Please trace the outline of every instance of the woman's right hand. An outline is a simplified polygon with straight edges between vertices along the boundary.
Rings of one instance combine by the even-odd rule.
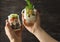
[[[20,26],[21,29],[16,31],[13,30],[10,25],[8,21],[6,19],[5,31],[6,34],[10,41],[11,42],[22,42],[21,35],[22,35],[22,28]]]
[[[30,32],[34,34],[34,32],[38,29],[40,29],[40,15],[38,11],[37,14],[37,15],[35,23],[31,26],[29,26],[25,25],[23,15],[22,16],[22,22],[26,29]]]

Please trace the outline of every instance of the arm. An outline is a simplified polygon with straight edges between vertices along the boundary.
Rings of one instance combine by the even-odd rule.
[[[22,15],[22,19],[23,23],[27,30],[36,36],[40,42],[59,42],[53,38],[49,35],[41,28],[40,23],[40,16],[38,12],[37,13],[37,18],[35,23],[34,24],[34,25],[28,27],[28,26],[24,24],[24,19]]]
[[[42,29],[40,28],[42,27],[37,27],[40,29],[36,29],[34,33],[33,34],[37,37],[40,42],[59,42],[53,38],[49,35]]]

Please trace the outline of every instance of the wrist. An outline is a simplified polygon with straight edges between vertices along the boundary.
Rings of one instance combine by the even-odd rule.
[[[23,40],[19,39],[14,39],[10,40],[10,42],[21,42]]]
[[[16,40],[12,40],[9,42],[22,42],[19,40],[20,41]]]
[[[39,25],[38,27],[36,27],[33,34],[36,36],[38,34],[44,31],[43,30]]]
[[[10,40],[10,42],[17,42],[15,41],[17,40],[14,39]]]
[[[41,35],[44,31],[41,27],[37,27],[39,28],[36,28],[35,32],[33,33],[40,42],[41,39]]]

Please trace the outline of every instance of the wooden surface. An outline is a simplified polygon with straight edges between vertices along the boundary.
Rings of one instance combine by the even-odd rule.
[[[41,27],[48,33],[53,37],[58,40],[60,40],[60,0],[31,0],[31,2],[35,5],[35,9],[36,8],[39,10],[41,19]],[[6,20],[8,15],[11,13],[18,13],[21,17],[21,11],[25,6],[26,4],[24,0],[0,0],[0,42],[9,42],[9,41],[6,35],[5,34],[4,27],[5,23],[5,19]],[[37,37],[33,37],[35,36],[30,33],[25,29],[23,31],[23,36],[22,34],[23,39],[22,37],[23,42],[40,42],[35,38]]]

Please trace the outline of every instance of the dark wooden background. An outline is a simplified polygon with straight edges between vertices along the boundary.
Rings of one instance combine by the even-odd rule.
[[[58,40],[60,40],[60,0],[31,0],[31,1],[35,6],[35,7],[40,13],[41,23],[41,27],[49,34],[54,38]],[[8,15],[11,13],[18,13],[21,17],[21,11],[25,6],[26,4],[24,0],[0,0],[0,42],[9,42],[9,40],[5,34],[4,28],[5,24],[5,20],[6,20]],[[22,41],[25,42],[39,42],[35,36],[30,33],[25,29],[24,28],[22,35]]]

